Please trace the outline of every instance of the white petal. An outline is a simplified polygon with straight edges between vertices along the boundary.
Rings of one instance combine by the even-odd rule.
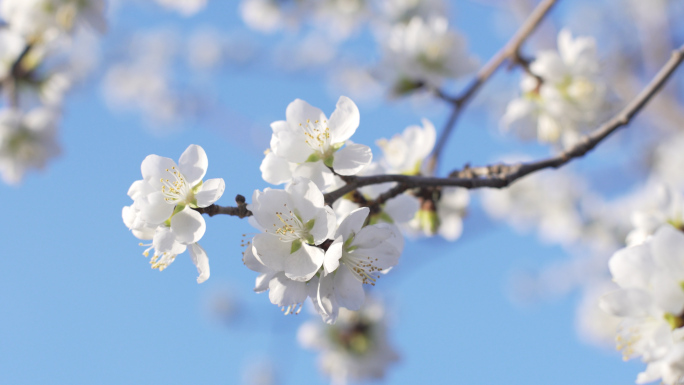
[[[201,189],[195,196],[197,203],[196,203],[198,207],[205,207],[209,206],[215,202],[221,197],[224,192],[225,188],[225,181],[221,178],[213,178],[215,179],[210,179],[204,182]]]
[[[609,261],[609,268],[614,281],[622,288],[648,288],[655,266],[648,245],[638,245],[619,250],[613,255]]]
[[[297,163],[302,163],[306,161],[313,152],[312,148],[307,143],[307,138],[301,128],[297,127],[298,128],[274,133],[271,140],[271,148],[276,155],[285,159],[290,162]]]
[[[449,241],[455,241],[461,236],[463,228],[463,222],[460,216],[454,213],[444,216],[440,216],[439,233],[442,237]]]
[[[202,147],[195,144],[191,145],[184,151],[179,160],[179,169],[185,178],[189,186],[193,187],[202,180],[206,173],[208,166],[208,159],[206,154]]]
[[[285,210],[285,208],[295,208],[288,193],[282,190],[276,190],[267,188],[262,192],[256,191],[253,195],[251,212],[253,212],[253,216],[261,227],[266,231],[270,232],[277,228],[279,228],[283,225],[277,214]]]
[[[315,222],[313,227],[309,233],[314,239],[314,244],[318,245],[330,238],[332,238],[337,222],[335,212],[328,206],[323,207],[325,208],[319,210],[315,218]]]
[[[137,202],[139,203],[141,219],[151,225],[155,226],[160,224],[167,220],[173,214],[174,206],[165,201],[163,194],[159,191],[158,191],[141,198]]]
[[[340,305],[350,310],[359,310],[365,301],[365,294],[362,283],[355,274],[354,275],[348,267],[339,268],[335,274],[334,283],[335,294],[337,300]]]
[[[599,305],[603,310],[618,317],[642,317],[649,314],[652,304],[652,299],[649,293],[640,289],[622,289],[606,294],[600,298]]]
[[[268,152],[265,157],[260,166],[260,170],[262,173],[262,178],[267,182],[274,185],[278,185],[292,180],[293,164],[288,161],[284,158],[278,156],[273,152]]]
[[[653,287],[653,297],[659,308],[666,312],[677,315],[681,314],[684,309],[684,290],[682,290],[681,283],[673,279],[670,272],[660,271],[654,274],[652,281]]]
[[[177,255],[182,253],[186,250],[186,246],[181,244],[177,242],[175,235],[171,232],[170,228],[164,226],[160,226],[156,229],[153,240],[153,245],[157,253],[168,253]]]
[[[402,194],[391,199],[384,205],[383,210],[386,214],[390,216],[395,223],[403,223],[412,220],[420,207],[420,202],[416,197],[406,194]]]
[[[261,274],[256,278],[254,291],[257,293],[261,293],[269,289],[269,286],[270,282],[277,273],[278,272],[268,272],[270,273],[265,273]]]
[[[253,271],[261,273],[269,273],[273,271],[273,270],[269,268],[259,261],[255,256],[253,250],[253,246],[250,244],[245,250],[243,254],[243,262],[246,267]]]
[[[672,276],[684,282],[684,234],[668,224],[662,226],[656,231],[650,244],[654,259],[658,265],[668,270]]]
[[[365,167],[371,163],[372,159],[372,152],[370,147],[360,144],[349,144],[335,153],[333,161],[333,168],[339,175],[354,175],[361,171]]]
[[[339,265],[339,261],[342,256],[342,250],[344,242],[342,236],[338,236],[334,241],[329,247],[325,254],[323,266],[325,275],[329,274],[337,269]]]
[[[144,180],[151,185],[154,190],[161,190],[162,184],[160,180],[162,177],[166,179],[170,174],[166,170],[170,170],[177,165],[175,163],[171,158],[162,157],[153,154],[146,157],[141,164],[141,170]]]
[[[314,162],[306,162],[298,165],[292,170],[292,178],[301,177],[311,180],[320,190],[325,190],[329,188],[334,181],[334,175],[327,166],[326,167],[322,160]]]
[[[328,126],[330,130],[331,140],[334,143],[338,143],[346,141],[354,134],[360,123],[360,114],[357,106],[352,100],[345,96],[341,96],[338,101],[335,110],[329,119]]]
[[[318,187],[311,180],[304,178],[295,178],[286,188],[287,193],[289,194],[293,204],[293,206],[288,209],[296,209],[304,222],[306,222],[316,217],[324,205],[324,196]]]
[[[269,285],[269,298],[272,303],[280,307],[301,304],[307,297],[307,292],[306,283],[294,281],[287,278],[284,274],[280,273],[270,280]]]
[[[334,323],[339,312],[339,306],[336,299],[334,291],[334,279],[332,275],[319,278],[317,290],[315,297],[320,309],[319,313],[324,314],[324,320],[328,323]]]
[[[301,247],[296,251],[286,256],[284,264],[284,270],[287,277],[294,280],[301,281],[308,281],[314,276],[323,263],[324,257],[324,252],[320,248],[303,243]]]
[[[150,184],[143,180],[139,180],[134,182],[130,187],[127,194],[131,199],[136,200],[138,197],[145,196],[155,191]]]
[[[189,245],[189,252],[191,256],[193,262],[197,268],[199,275],[197,279],[197,284],[202,283],[208,279],[210,275],[209,261],[206,252],[198,243],[194,243]]]
[[[369,207],[361,207],[351,212],[342,222],[336,231],[335,236],[338,237],[343,236],[345,241],[360,232],[367,218],[370,211]]]
[[[179,242],[185,244],[197,243],[203,236],[206,230],[206,224],[204,219],[201,214],[194,210],[187,208],[176,214],[171,218],[171,230],[175,235],[178,241]]]
[[[260,261],[265,266],[275,271],[284,271],[284,261],[291,251],[292,243],[281,241],[277,235],[261,233],[255,236],[252,241],[253,252],[256,259]]]
[[[542,51],[537,56],[536,60],[530,64],[530,68],[531,72],[541,77],[546,81],[552,83],[561,83],[567,73],[567,69],[560,56],[554,51]]]
[[[300,99],[296,99],[289,104],[286,110],[286,119],[292,129],[302,124],[306,124],[308,119],[313,122],[317,120],[322,121],[326,120],[326,117],[321,110]]]

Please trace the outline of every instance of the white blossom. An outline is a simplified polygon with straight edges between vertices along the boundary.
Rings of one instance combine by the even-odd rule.
[[[345,384],[351,381],[359,381],[383,378],[389,366],[398,360],[399,356],[389,343],[387,333],[387,317],[383,308],[379,302],[369,300],[360,311],[354,312],[342,309],[335,325],[326,325],[318,321],[310,321],[300,326],[297,336],[299,343],[304,347],[320,351],[319,364],[322,371],[329,376],[335,384]]]
[[[409,126],[400,134],[396,134],[389,140],[383,138],[376,142],[381,149],[384,156],[381,162],[386,169],[388,173],[396,173],[408,175],[418,175],[421,171],[422,166],[424,161],[429,155],[433,149],[436,139],[436,132],[433,124],[428,119],[422,119],[423,127],[415,126]]]
[[[363,226],[370,210],[365,207],[355,210],[337,226],[335,214],[328,206],[324,206],[323,195],[313,182],[298,177],[283,190],[266,189],[262,192],[255,191],[250,209],[254,213],[250,223],[265,232],[254,237],[243,254],[243,262],[250,269],[259,273],[255,287],[256,292],[269,291],[269,299],[287,314],[299,312],[304,301],[310,297],[317,311],[326,322],[334,323],[341,307],[354,310],[359,309],[365,300],[363,284],[374,285],[378,278],[396,264],[403,249],[403,238],[396,227],[386,224]]]
[[[335,180],[330,168],[340,175],[354,175],[371,163],[372,153],[369,147],[354,143],[346,143],[357,129],[360,119],[358,108],[351,99],[343,96],[338,100],[336,109],[328,119],[320,109],[311,106],[303,100],[297,99],[288,105],[286,112],[287,121],[277,121],[271,124],[273,131],[270,145],[273,155],[267,155],[261,165],[262,177],[268,182],[274,184],[284,183],[296,177],[304,177],[311,180],[322,189],[329,187]]]
[[[26,171],[30,169],[43,169],[49,159],[56,157],[61,152],[56,139],[57,132],[56,123],[58,116],[55,111],[45,108],[38,108],[25,113],[15,109],[6,109],[0,112],[0,173],[4,181],[9,184],[16,184],[21,181]]]
[[[560,143],[566,147],[575,143],[582,133],[598,120],[606,106],[607,87],[602,79],[594,38],[588,37],[573,38],[569,30],[565,29],[558,34],[558,51],[541,51],[529,67],[532,75],[525,74],[521,82],[522,96],[510,102],[502,121],[502,128],[512,131],[524,139],[537,139],[541,142],[552,143]]]
[[[367,226],[363,226],[369,213],[369,208],[363,207],[352,212],[341,223],[334,236],[334,241],[329,247],[325,254],[322,274],[313,278],[308,288],[311,297],[317,311],[327,323],[335,323],[341,306],[350,310],[359,310],[365,299],[363,284],[374,285],[380,274],[384,274],[392,267],[396,265],[403,249],[403,238],[397,228],[385,223]]]
[[[134,201],[133,205],[124,208],[122,212],[124,222],[138,239],[152,240],[144,254],[148,257],[150,249],[155,249],[151,261],[152,267],[161,271],[173,262],[176,256],[189,248],[191,257],[198,270],[198,283],[204,282],[209,276],[209,266],[206,252],[197,242],[202,238],[206,229],[206,224],[203,216],[192,208],[204,208],[217,201],[223,194],[225,187],[223,179],[219,178],[203,181],[208,165],[208,159],[204,150],[199,145],[190,145],[181,155],[178,165],[171,159],[150,154],[142,163],[141,168],[143,179],[133,183],[129,189],[128,194]]]
[[[324,205],[323,195],[312,181],[302,178],[298,178],[289,183],[285,190],[277,190],[268,188],[263,191],[255,190],[249,208],[252,212],[255,224],[264,232],[255,236],[252,241],[253,255],[264,265],[275,272],[283,272],[287,278],[304,282],[310,280],[317,272],[323,263],[324,251],[317,246],[321,244],[331,236],[335,229],[336,217],[331,208]]]
[[[105,16],[105,0],[4,0],[0,5],[0,15],[9,25],[11,29],[32,40],[37,39],[45,39],[50,40],[63,32],[71,33],[80,25],[97,30],[103,34],[107,27]]]
[[[648,191],[650,200],[649,204],[645,207],[633,212],[631,217],[631,221],[634,228],[627,236],[626,242],[628,246],[640,244],[649,239],[659,227],[665,224],[669,224],[677,228],[682,228],[684,225],[684,198],[680,193],[669,187],[664,185],[658,185]]]
[[[240,4],[240,11],[243,21],[251,28],[260,32],[271,33],[281,28],[292,20],[290,16],[284,11],[278,1],[274,0],[243,0]]]
[[[659,228],[650,240],[640,245],[625,248],[615,253],[608,264],[614,281],[621,288],[602,297],[600,305],[606,312],[623,319],[617,336],[618,348],[623,351],[625,359],[639,357],[648,364],[647,370],[638,376],[637,383],[647,383],[661,378],[664,383],[670,385],[675,384],[684,374],[684,368],[681,364],[682,350],[681,346],[684,342],[684,299],[684,234],[670,225],[664,225]]]
[[[389,77],[395,92],[400,94],[411,90],[425,84],[432,86],[439,86],[445,79],[458,78],[474,70],[477,61],[468,54],[465,38],[453,30],[449,30],[447,18],[437,17],[426,20],[415,16],[408,24],[398,24],[393,27],[384,49],[384,55],[379,75],[385,78]]]

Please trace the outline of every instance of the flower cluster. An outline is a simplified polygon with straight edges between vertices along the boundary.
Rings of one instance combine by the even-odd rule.
[[[379,302],[369,300],[359,312],[353,312],[342,309],[336,325],[325,325],[318,321],[310,321],[299,327],[298,336],[299,343],[306,348],[320,351],[319,363],[322,370],[332,378],[333,383],[344,384],[350,380],[357,381],[383,378],[388,367],[400,358],[388,341],[385,311]]]
[[[606,106],[607,87],[602,78],[594,39],[590,37],[573,38],[569,30],[565,29],[558,34],[558,51],[542,51],[529,66],[529,72],[524,75],[521,82],[522,96],[510,102],[502,121],[503,128],[514,132],[524,139],[537,139],[542,142],[551,143],[561,143],[564,147],[574,144],[582,133],[591,127],[601,115]]]
[[[449,29],[447,18],[437,17],[427,20],[415,16],[406,24],[401,23],[394,25],[384,48],[384,59],[381,65],[383,76],[391,75],[390,81],[396,94],[401,94],[426,85],[437,87],[446,79],[458,78],[473,71],[476,67],[477,61],[468,55],[466,40],[455,31]]]
[[[93,61],[85,56],[93,55],[90,47],[79,53],[79,47],[88,46],[88,32],[94,29],[101,32],[106,29],[104,14],[105,0],[5,0],[0,3],[0,23],[4,24],[0,31],[0,85],[8,100],[5,109],[0,112],[0,172],[4,181],[11,184],[19,183],[28,169],[43,169],[47,161],[60,153],[57,141],[57,121],[60,115],[59,110],[65,94],[75,81],[84,76],[89,67],[85,62]]]
[[[395,182],[362,187],[327,206],[323,195],[342,186],[344,176],[366,176],[393,173],[419,175],[435,143],[435,128],[429,121],[423,120],[423,127],[410,126],[400,135],[378,141],[385,157],[373,164],[370,147],[348,141],[360,124],[360,114],[352,99],[342,96],[329,119],[322,111],[297,98],[286,109],[286,120],[272,123],[273,133],[270,146],[260,167],[263,179],[272,184],[286,184],[284,190],[268,189],[254,192],[249,208],[253,214],[251,224],[263,232],[251,240],[243,258],[246,267],[259,273],[255,289],[258,293],[270,289],[269,298],[287,314],[299,311],[303,302],[309,297],[324,320],[334,324],[340,307],[358,311],[364,300],[363,284],[375,285],[376,278],[397,264],[403,248],[403,237],[397,225],[402,225],[407,232],[434,235],[438,231],[451,240],[460,237],[461,221],[469,196],[464,189],[431,189],[425,192],[411,191],[376,202],[379,197],[394,187]]]
[[[177,255],[188,249],[199,274],[196,282],[201,283],[210,277],[209,266],[207,254],[197,242],[202,238],[206,229],[204,218],[193,208],[203,208],[211,205],[221,197],[225,188],[224,180],[219,178],[203,181],[208,165],[208,161],[205,151],[199,145],[190,145],[182,154],[177,165],[172,159],[153,155],[146,157],[141,166],[143,179],[134,182],[127,193],[134,202],[131,206],[124,207],[122,213],[124,223],[136,237],[142,240],[152,240],[149,244],[140,244],[148,247],[143,254],[147,257],[153,249],[151,262],[152,268],[162,271],[174,261]]]
[[[638,375],[636,383],[647,383],[661,379],[664,384],[671,385],[678,384],[684,377],[684,304],[684,233],[667,224],[660,227],[651,238],[642,244],[625,248],[615,253],[608,264],[615,282],[620,286],[619,290],[609,293],[602,297],[600,305],[605,311],[622,319],[616,340],[618,347],[622,352],[625,359],[640,357],[648,364],[647,369]]]
[[[396,228],[388,224],[364,225],[370,209],[363,207],[352,212],[337,225],[337,218],[333,210],[324,204],[323,194],[313,182],[304,178],[296,178],[282,190],[267,189],[255,192],[249,207],[253,214],[252,224],[263,232],[253,238],[243,256],[245,265],[252,270],[261,273],[256,282],[255,291],[262,292],[268,289],[271,302],[283,308],[286,314],[299,312],[304,301],[310,297],[321,317],[328,323],[334,323],[338,316],[340,307],[358,311],[365,300],[363,284],[375,285],[377,279],[397,263],[403,249],[403,239]]]
[[[286,121],[277,121],[271,124],[273,133],[270,145],[271,147],[260,167],[264,180],[272,184],[281,184],[297,177],[305,177],[312,180],[320,188],[324,190],[328,188],[335,182],[334,173],[345,176],[357,174],[372,161],[372,152],[368,146],[352,143],[345,144],[358,128],[360,117],[358,107],[351,99],[341,96],[335,109],[329,120],[322,111],[302,100],[298,99],[289,104],[286,111]]]

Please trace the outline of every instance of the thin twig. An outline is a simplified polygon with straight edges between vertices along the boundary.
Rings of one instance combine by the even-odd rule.
[[[384,175],[361,177],[352,177],[347,185],[325,195],[326,203],[331,204],[349,192],[361,187],[369,185],[390,182],[399,182],[405,190],[416,187],[439,186],[453,186],[471,189],[486,187],[497,188],[502,188],[527,175],[543,169],[561,167],[572,160],[583,156],[619,128],[628,124],[658,92],[669,79],[684,60],[684,45],[672,52],[672,56],[650,83],[624,108],[615,116],[589,134],[582,137],[577,144],[556,156],[533,162],[509,165],[503,164],[472,168],[468,166],[461,170],[454,171],[446,178],[398,175]],[[397,193],[398,189],[394,189],[392,193]]]
[[[440,90],[436,91],[438,97],[453,104],[453,110],[437,142],[432,155],[428,161],[427,171],[429,175],[433,175],[437,167],[442,152],[460,114],[467,104],[475,95],[484,83],[488,81],[491,77],[504,63],[508,59],[518,62],[525,63],[519,52],[520,48],[525,41],[538,26],[558,0],[544,0],[535,8],[528,18],[503,48],[496,53],[478,72],[474,80],[463,92],[460,96],[453,98],[446,95]]]

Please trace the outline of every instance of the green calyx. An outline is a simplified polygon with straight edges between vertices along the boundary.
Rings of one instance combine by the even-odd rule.
[[[321,159],[319,154],[317,153],[312,153],[307,159],[305,162],[316,162],[320,160]]]
[[[333,167],[334,156],[332,155],[331,155],[325,159],[324,162],[325,165],[330,168],[334,168]]]
[[[307,231],[308,231],[312,230],[315,224],[315,219],[312,219],[307,222],[306,222],[304,226]]]
[[[684,325],[684,320],[683,318],[679,316],[675,316],[674,314],[670,313],[665,313],[664,315],[664,319],[669,323],[673,331],[674,330],[680,328]]]
[[[426,210],[420,209],[416,215],[419,222],[421,228],[427,233],[431,235],[436,234],[440,224],[439,218],[436,212],[431,210]]]
[[[398,95],[403,95],[411,92],[421,88],[425,85],[421,82],[415,81],[404,77],[395,83],[393,88],[393,92]]]
[[[291,247],[290,254],[292,254],[299,250],[302,246],[302,241],[298,239],[294,241],[293,240]]]

